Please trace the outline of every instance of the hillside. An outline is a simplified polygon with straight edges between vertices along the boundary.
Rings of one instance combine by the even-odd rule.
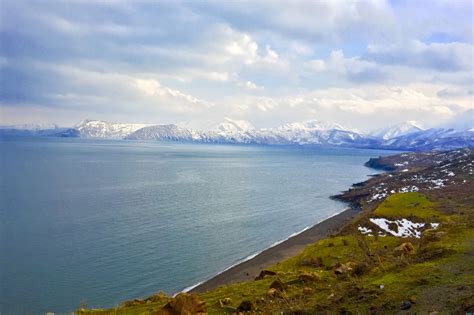
[[[302,314],[345,314],[464,313],[474,311],[474,196],[474,149],[464,149],[445,152],[408,153],[371,160],[369,165],[392,170],[355,185],[347,191],[334,197],[351,203],[352,207],[360,210],[359,214],[337,232],[307,247],[299,254],[267,268],[253,281],[230,284],[205,292],[179,294],[174,298],[159,293],[148,298],[128,301],[112,309],[97,310],[79,309],[77,314],[191,314],[198,313],[221,314],[229,313]]]

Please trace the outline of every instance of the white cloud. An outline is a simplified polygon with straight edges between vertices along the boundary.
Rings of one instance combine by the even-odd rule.
[[[159,82],[155,80],[149,80],[151,79],[146,80],[142,79],[136,79],[135,81],[138,89],[149,95],[155,95],[160,88],[161,86]]]
[[[257,43],[253,41],[249,35],[244,34],[239,38],[232,41],[226,46],[226,50],[230,55],[238,57],[243,59],[246,64],[253,64],[256,60],[258,55],[257,51],[258,47]]]
[[[263,86],[259,86],[254,83],[250,81],[247,81],[242,85],[248,89],[253,90],[263,90],[264,88]]]

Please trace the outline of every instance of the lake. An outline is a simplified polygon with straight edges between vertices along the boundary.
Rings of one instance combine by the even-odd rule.
[[[362,166],[370,157],[396,153],[387,151],[324,148],[216,145],[53,138],[0,138],[0,276],[0,314],[26,314],[52,312],[63,313],[77,309],[81,303],[90,307],[111,307],[125,300],[147,296],[161,290],[171,294],[197,283],[297,232],[343,210],[347,206],[328,197],[377,172]]]

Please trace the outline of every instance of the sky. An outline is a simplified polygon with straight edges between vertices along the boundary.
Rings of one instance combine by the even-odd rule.
[[[196,128],[203,128],[227,118],[248,120],[257,127],[274,127],[288,122],[313,120],[336,122],[360,130],[372,130],[414,119],[427,127],[436,126],[450,120],[465,116],[466,111],[473,108],[474,79],[473,2],[468,0],[431,1],[353,1],[349,0],[321,1],[91,1],[66,0],[62,1],[0,0],[0,125],[32,123],[72,126],[85,119],[154,124],[177,123]]]

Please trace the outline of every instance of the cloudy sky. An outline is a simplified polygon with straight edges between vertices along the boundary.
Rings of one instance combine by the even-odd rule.
[[[1,0],[0,5],[0,107],[0,124],[39,123],[57,123],[66,127],[87,118],[123,122],[152,123],[185,123],[195,127],[202,127],[229,118],[248,120],[258,127],[271,127],[287,122],[314,119],[337,122],[349,127],[368,130],[407,120],[416,120],[427,126],[433,126],[458,116],[473,106],[474,81],[473,58],[473,2],[469,0],[429,1],[217,1],[138,1],[57,1]]]

